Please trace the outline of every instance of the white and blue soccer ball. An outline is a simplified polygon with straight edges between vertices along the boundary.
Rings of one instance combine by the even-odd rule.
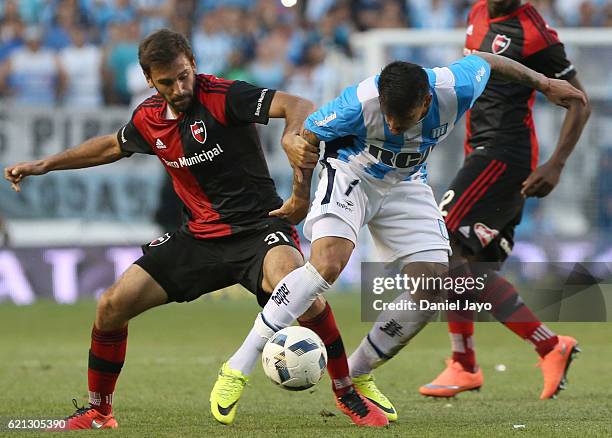
[[[317,384],[325,373],[327,362],[327,354],[325,346],[317,334],[308,328],[297,326],[290,326],[275,333],[264,346],[262,357],[262,363],[265,374],[275,383],[288,390],[297,391],[308,389]]]

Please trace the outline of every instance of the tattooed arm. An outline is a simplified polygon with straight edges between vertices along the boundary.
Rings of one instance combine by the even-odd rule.
[[[310,202],[310,191],[313,172],[313,168],[294,168],[293,190],[291,195],[279,209],[270,212],[270,216],[282,217],[294,224],[301,222],[307,215]],[[317,136],[309,130],[303,128],[300,134],[301,138],[318,151],[320,142]]]
[[[568,108],[572,105],[577,104],[586,105],[587,102],[584,93],[574,87],[568,82],[564,80],[552,79],[527,67],[512,59],[501,56],[483,52],[475,52],[474,55],[478,56],[485,60],[491,67],[492,75],[496,78],[511,82],[518,83],[542,92],[553,103]]]

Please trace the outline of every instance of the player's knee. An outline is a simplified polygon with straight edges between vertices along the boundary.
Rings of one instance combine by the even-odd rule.
[[[335,259],[331,257],[322,256],[310,261],[311,265],[313,265],[318,272],[325,281],[330,284],[334,283],[340,275],[346,263],[341,260]]]
[[[313,245],[311,257],[309,262],[329,284],[334,283],[348,262],[354,245],[349,240],[338,238],[325,238],[314,241]]]
[[[124,315],[120,301],[118,297],[116,286],[112,286],[101,295],[96,307],[96,319],[95,324],[98,329],[103,330],[112,330],[123,327],[128,322]]]

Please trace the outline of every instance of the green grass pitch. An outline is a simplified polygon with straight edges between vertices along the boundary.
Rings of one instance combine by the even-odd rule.
[[[358,429],[335,408],[328,377],[311,391],[296,393],[284,391],[267,380],[258,365],[240,403],[236,422],[230,427],[217,424],[209,413],[208,397],[220,365],[240,343],[250,328],[257,309],[254,299],[218,299],[223,295],[218,293],[192,303],[173,304],[149,311],[131,322],[127,358],[115,395],[114,409],[120,428],[115,431],[97,432],[110,436],[148,437],[227,436],[440,436],[612,436],[612,348],[610,324],[549,324],[559,332],[577,337],[583,350],[569,372],[570,384],[557,401],[537,401],[542,382],[536,355],[530,347],[497,323],[479,323],[476,328],[476,341],[480,364],[486,376],[482,392],[462,394],[454,399],[433,400],[421,397],[416,389],[438,374],[450,349],[445,323],[432,323],[396,358],[378,370],[376,375],[379,386],[394,402],[400,416],[399,422],[383,430]],[[0,419],[58,418],[72,413],[71,398],[86,401],[86,359],[95,306],[91,300],[65,307],[43,301],[27,308],[0,304]],[[354,349],[371,324],[359,322],[359,296],[354,294],[331,294],[330,299],[349,352]],[[506,372],[495,371],[495,364],[506,364]],[[320,414],[324,409],[337,415],[328,418]],[[17,436],[5,430],[0,435]]]

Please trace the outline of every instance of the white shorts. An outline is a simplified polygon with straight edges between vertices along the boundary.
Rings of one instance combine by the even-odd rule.
[[[328,159],[317,189],[316,194],[304,224],[304,233],[306,238],[312,240],[312,226],[318,219],[327,215],[334,215],[348,224],[357,236],[361,227],[367,224],[381,260],[388,263],[419,252],[434,250],[444,250],[451,254],[447,229],[436,203],[430,186],[419,181],[405,181],[391,185],[385,182],[368,177],[359,176],[345,163],[335,159]],[[328,236],[338,236],[331,229]],[[317,238],[326,237],[317,232]]]

